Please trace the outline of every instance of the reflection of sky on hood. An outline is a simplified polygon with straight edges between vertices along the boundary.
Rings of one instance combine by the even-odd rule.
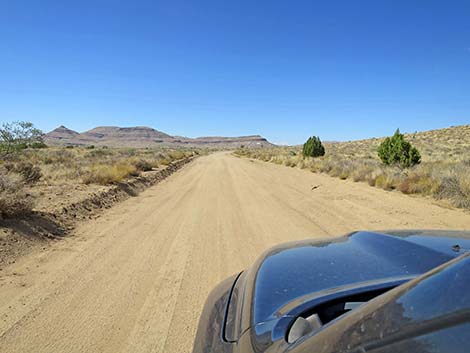
[[[396,353],[400,352],[413,353],[469,353],[469,341],[470,323],[466,323],[461,325],[413,338],[413,340],[408,340],[387,346],[378,350],[374,350],[374,353]],[[418,350],[415,348],[418,346]]]
[[[470,308],[470,258],[466,258],[421,282],[410,291],[402,296],[398,301],[404,308],[404,315],[414,320],[426,320],[460,310]]]
[[[470,252],[470,239],[466,239],[451,237],[425,236],[408,236],[406,240],[417,244],[426,246],[439,251],[448,253],[450,255],[454,255],[457,253],[451,248],[455,245],[458,245],[460,248],[460,253],[466,252]]]
[[[273,318],[276,311],[285,304],[295,299],[308,294],[350,284],[402,276],[419,275],[451,259],[450,256],[399,238],[371,233],[361,232],[350,236],[347,241],[306,245],[275,251],[267,256],[257,273],[254,303],[255,311],[255,324]]]
[[[458,326],[449,328],[432,334],[422,336],[415,339],[419,342],[423,342],[433,348],[428,352],[457,353],[469,353],[469,341],[470,323],[466,323]]]

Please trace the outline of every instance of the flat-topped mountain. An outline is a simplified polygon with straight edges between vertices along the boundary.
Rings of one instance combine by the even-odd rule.
[[[152,128],[140,126],[132,127],[124,127],[104,126],[102,127],[97,127],[81,134],[81,135],[90,137],[91,138],[124,139],[132,139],[136,138],[141,139],[172,139],[172,136],[159,131]]]
[[[49,145],[68,145],[83,146],[90,145],[114,147],[132,147],[139,148],[165,146],[182,146],[232,148],[236,148],[241,146],[252,147],[264,147],[273,145],[261,136],[257,135],[234,137],[223,137],[219,136],[191,138],[176,136],[172,136],[152,128],[143,126],[129,127],[103,126],[97,127],[82,133],[74,131],[63,126],[60,126],[44,136],[45,143]]]

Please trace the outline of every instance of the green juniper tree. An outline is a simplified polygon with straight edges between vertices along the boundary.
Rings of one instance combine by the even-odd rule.
[[[306,142],[303,146],[303,148],[302,152],[304,157],[308,156],[311,157],[316,157],[325,155],[325,149],[321,142],[320,138],[316,136],[311,136]]]
[[[389,165],[397,165],[403,168],[407,168],[420,163],[421,159],[419,151],[407,141],[405,139],[404,135],[400,133],[398,128],[395,133],[392,137],[387,137],[380,145],[378,149],[378,155],[384,164]]]

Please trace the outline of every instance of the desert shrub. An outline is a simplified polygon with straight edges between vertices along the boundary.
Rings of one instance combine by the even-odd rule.
[[[383,174],[379,175],[375,178],[375,186],[380,187],[378,188],[383,188],[385,187],[387,183],[387,179],[385,175]]]
[[[440,180],[438,185],[434,193],[435,197],[439,199],[449,199],[455,206],[465,208],[470,208],[470,168],[463,167],[459,169],[450,171],[449,175],[445,176]]]
[[[333,177],[337,177],[343,180],[347,179],[350,173],[350,168],[347,162],[345,161],[338,161],[332,163],[332,167],[328,174]]]
[[[349,170],[347,169],[342,169],[338,176],[341,180],[346,180],[349,176]]]
[[[110,166],[101,164],[93,165],[86,174],[83,178],[83,182],[87,184],[91,183],[105,185],[116,183],[121,181],[133,175],[138,175],[138,172],[135,166],[129,163],[125,163],[121,162]]]
[[[366,180],[370,187],[371,186],[375,186],[376,181],[377,177],[375,177],[372,175],[368,175],[366,178]]]
[[[36,142],[32,142],[29,147],[33,149],[41,149],[49,147],[43,142],[41,141],[34,141]]]
[[[60,164],[69,165],[73,164],[74,160],[75,160],[75,156],[73,152],[65,149],[61,149],[57,150],[45,151],[48,153],[43,156],[43,160],[44,164]]]
[[[347,170],[339,170],[338,174],[335,176],[342,180],[346,180],[349,176],[349,174]]]
[[[170,151],[168,154],[171,160],[178,160],[182,159],[186,157],[185,153],[182,151],[176,150],[174,151]]]
[[[320,165],[315,163],[311,164],[309,168],[311,172],[315,173],[319,173],[321,172],[320,169]]]
[[[391,181],[386,174],[382,174],[378,176],[375,181],[375,186],[381,188],[385,190],[391,190],[393,189],[393,185]]]
[[[311,136],[305,143],[302,150],[303,156],[307,157],[317,157],[325,155],[325,149],[321,142],[320,138],[316,136]]]
[[[33,207],[33,199],[24,189],[24,183],[19,178],[5,172],[0,172],[0,218],[5,218],[12,217],[27,213],[31,211]]]
[[[301,166],[301,167],[306,169],[310,169],[316,164],[316,160],[315,160],[311,158],[302,158],[301,160],[300,158]]]
[[[351,175],[352,179],[356,182],[363,181],[367,181],[367,178],[372,172],[376,166],[375,167],[376,163],[375,161],[373,162],[369,162],[355,163],[356,165],[352,168]],[[375,185],[375,180],[374,183]]]
[[[405,176],[398,186],[398,189],[402,192],[406,194],[431,194],[436,191],[437,186],[437,182],[430,175],[426,174],[421,174],[417,172],[412,174]]]
[[[122,156],[129,157],[133,157],[137,155],[138,152],[139,151],[134,148],[123,148],[125,149],[120,149],[119,152]]]
[[[271,160],[271,156],[269,155],[264,155],[260,157],[260,159],[266,162],[269,162]]]
[[[366,170],[353,170],[352,175],[352,180],[355,182],[364,181],[366,180],[367,172]]]
[[[420,154],[416,148],[406,141],[403,134],[397,129],[395,133],[392,137],[387,137],[380,145],[378,149],[378,155],[384,164],[389,165],[398,165],[403,168],[406,168],[420,163],[421,158]]]
[[[366,175],[366,180],[369,185],[372,186],[376,186],[376,184],[377,178],[383,175],[383,170],[379,168],[376,168],[372,170]]]
[[[294,167],[296,166],[296,162],[292,159],[286,159],[284,163],[284,165],[290,167]]]
[[[377,176],[375,180],[375,186],[383,189],[388,191],[397,189],[402,179],[401,175],[398,170],[388,169],[384,169],[381,173],[377,173]]]
[[[334,164],[329,160],[325,159],[317,163],[317,170],[322,173],[327,173],[329,174],[332,170],[334,166]]]
[[[22,177],[25,182],[29,184],[33,184],[39,181],[43,175],[40,167],[36,166],[31,163],[27,162],[19,162],[15,167],[15,171],[22,176]]]
[[[99,158],[111,155],[113,154],[113,151],[105,148],[98,148],[100,149],[95,148],[95,149],[90,150],[87,155],[88,156],[92,158]]]
[[[140,158],[141,159],[136,159],[132,161],[132,163],[136,168],[139,171],[151,171],[155,164],[147,160]]]

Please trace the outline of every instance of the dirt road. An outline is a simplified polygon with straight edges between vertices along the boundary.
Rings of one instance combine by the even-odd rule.
[[[356,229],[419,228],[441,228],[470,229],[470,213],[438,207],[428,200],[372,188],[364,184],[345,181],[296,169],[235,157],[224,152],[198,159],[161,183],[109,210],[100,218],[81,226],[73,237],[59,242],[50,249],[32,254],[0,272],[0,352],[87,352],[190,352],[199,314],[207,294],[217,282],[247,266],[268,247],[279,242],[310,237],[337,235]]]

